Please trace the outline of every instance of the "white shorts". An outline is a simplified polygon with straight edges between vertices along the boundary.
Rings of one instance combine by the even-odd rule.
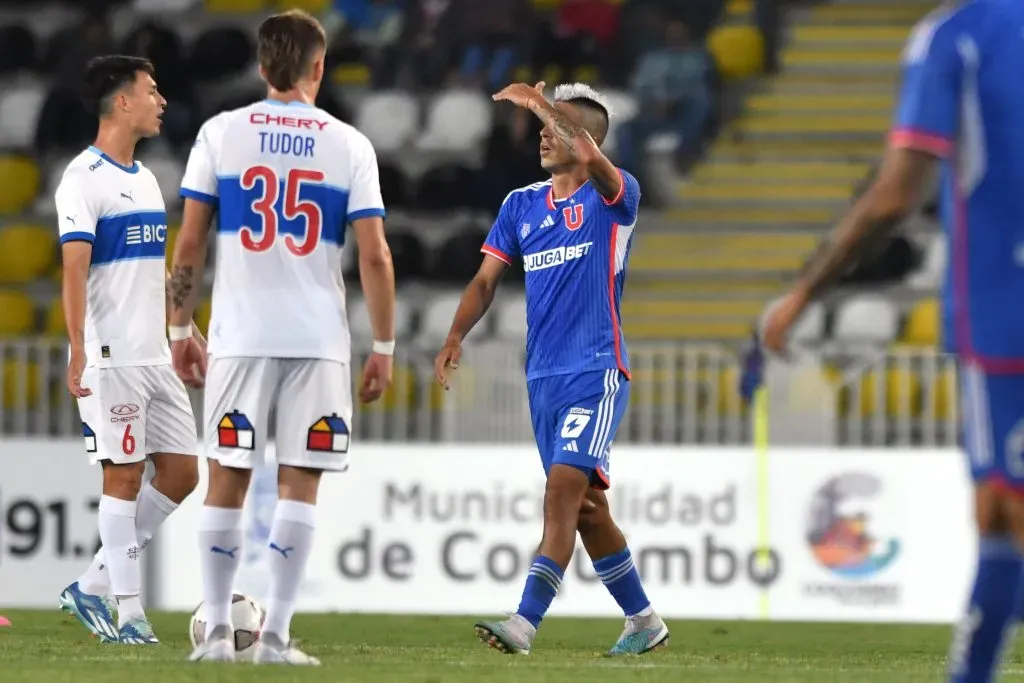
[[[293,359],[242,357],[215,358],[210,359],[206,379],[204,417],[207,457],[218,461],[224,466],[249,469],[263,464],[271,409],[276,413],[275,438],[276,460],[279,464],[323,470],[343,471],[347,469],[352,411],[351,384],[349,366],[340,362],[321,359]]]
[[[82,386],[93,391],[90,396],[78,399],[78,403],[86,446],[92,463],[107,460],[119,465],[143,461],[149,454],[160,453],[196,455],[198,444],[196,425],[187,391],[169,364],[161,365],[101,368],[95,367],[87,368],[83,373]]]

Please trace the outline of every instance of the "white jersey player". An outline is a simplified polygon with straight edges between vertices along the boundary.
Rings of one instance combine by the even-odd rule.
[[[209,488],[199,530],[208,639],[192,654],[193,661],[234,659],[230,606],[242,539],[241,510],[253,466],[263,463],[273,409],[279,495],[268,543],[271,573],[267,616],[255,656],[257,663],[319,664],[317,660],[291,647],[290,626],[297,591],[311,547],[320,474],[347,469],[352,411],[349,334],[340,259],[347,224],[352,223],[359,248],[362,281],[376,341],[365,370],[361,399],[375,401],[390,383],[393,340],[394,275],[383,231],[383,209],[375,153],[367,137],[313,105],[323,76],[326,40],[320,23],[304,12],[292,11],[266,18],[258,30],[259,71],[270,87],[267,100],[215,116],[204,124],[192,151],[182,183],[185,212],[172,267],[171,353],[180,376],[191,378],[188,322],[202,274],[210,221],[216,208],[216,263],[209,351],[211,359],[205,392],[205,447],[210,469]]]
[[[196,427],[186,389],[171,367],[166,331],[167,286],[164,266],[167,216],[161,192],[154,175],[133,157],[138,139],[157,135],[165,102],[157,91],[150,62],[135,57],[107,56],[90,61],[85,76],[86,101],[101,118],[96,142],[70,162],[55,193],[63,260],[63,302],[70,341],[68,389],[78,400],[86,449],[92,462],[103,465],[103,493],[97,514],[102,547],[85,573],[61,594],[59,604],[104,641],[138,645],[157,642],[141,606],[139,557],[159,525],[195,487],[198,477],[195,457],[197,445]],[[153,461],[157,475],[143,487],[142,480],[147,456]],[[191,354],[202,362],[198,334]],[[111,596],[116,598],[118,617],[115,626]]]

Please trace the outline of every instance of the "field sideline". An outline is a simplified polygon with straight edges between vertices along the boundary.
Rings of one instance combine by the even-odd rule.
[[[912,683],[941,681],[951,628],[942,626],[819,624],[788,624],[757,622],[670,622],[672,638],[668,648],[640,658],[610,659],[600,656],[620,632],[622,620],[548,619],[530,657],[509,657],[492,652],[473,638],[472,617],[425,617],[358,615],[303,615],[296,618],[295,634],[309,652],[322,658],[324,667],[313,669],[188,664],[184,660],[188,653],[187,613],[154,613],[153,624],[163,644],[153,647],[124,647],[98,644],[75,622],[56,611],[0,611],[11,619],[14,627],[0,629],[0,678],[6,683],[105,683],[123,678],[151,683],[273,681],[472,683],[581,681],[607,683],[622,681],[736,683],[775,681],[790,683],[833,682]],[[1016,642],[1000,681],[1024,681],[1024,650]]]

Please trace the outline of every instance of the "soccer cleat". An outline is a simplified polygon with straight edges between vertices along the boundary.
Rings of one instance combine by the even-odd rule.
[[[474,628],[476,634],[481,641],[493,648],[505,654],[518,654],[529,655],[536,630],[528,621],[518,614],[514,614],[502,622],[477,622]]]
[[[304,666],[320,666],[321,662],[316,658],[301,651],[291,643],[285,644],[277,635],[270,633],[262,633],[255,646],[253,660],[254,664],[278,664]]]
[[[95,636],[105,643],[115,643],[119,641],[119,636],[114,615],[116,607],[114,601],[106,596],[89,594],[82,591],[77,581],[64,589],[59,598],[59,606],[61,610],[72,615]]]
[[[197,646],[189,657],[189,661],[194,662],[204,661],[209,662],[234,662],[236,654],[231,630],[228,626],[220,626],[211,630],[205,640]]]
[[[144,616],[132,619],[119,628],[118,643],[128,645],[146,645],[159,643],[148,620]]]
[[[640,655],[666,645],[669,638],[669,630],[661,618],[653,613],[644,617],[635,616],[626,619],[625,629],[613,647],[607,652],[607,656]]]

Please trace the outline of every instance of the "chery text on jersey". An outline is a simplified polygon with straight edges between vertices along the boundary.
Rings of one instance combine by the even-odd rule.
[[[606,201],[588,181],[569,198],[556,202],[551,195],[551,181],[538,183],[513,191],[506,198],[481,251],[509,263],[521,256],[526,273],[527,333],[527,379],[613,368],[629,375],[627,351],[621,328],[620,304],[625,282],[626,270],[641,192],[636,179],[622,170],[622,189],[614,201]]]
[[[130,167],[122,166],[91,146],[70,162],[55,193],[55,199],[61,244],[80,239],[92,243],[92,258],[88,277],[84,337],[88,365],[104,367],[149,365],[169,362],[170,358],[166,335],[165,259],[167,220],[164,202],[155,176],[139,162]]]
[[[1020,66],[1024,61],[1024,4],[1002,0],[977,0],[936,10],[915,28],[904,51],[904,79],[892,139],[894,145],[922,150],[942,157],[942,220],[950,255],[943,295],[945,348],[981,365],[988,372],[1024,372],[1024,317],[1014,305],[1024,298],[1024,156],[1024,90],[1020,86]]]
[[[211,354],[223,357],[320,358],[348,362],[350,347],[340,255],[348,223],[363,217],[384,216],[376,158],[369,140],[353,128],[309,104],[265,101],[217,115],[204,124],[192,150],[182,184],[181,195],[217,206],[217,256],[209,346]]]

